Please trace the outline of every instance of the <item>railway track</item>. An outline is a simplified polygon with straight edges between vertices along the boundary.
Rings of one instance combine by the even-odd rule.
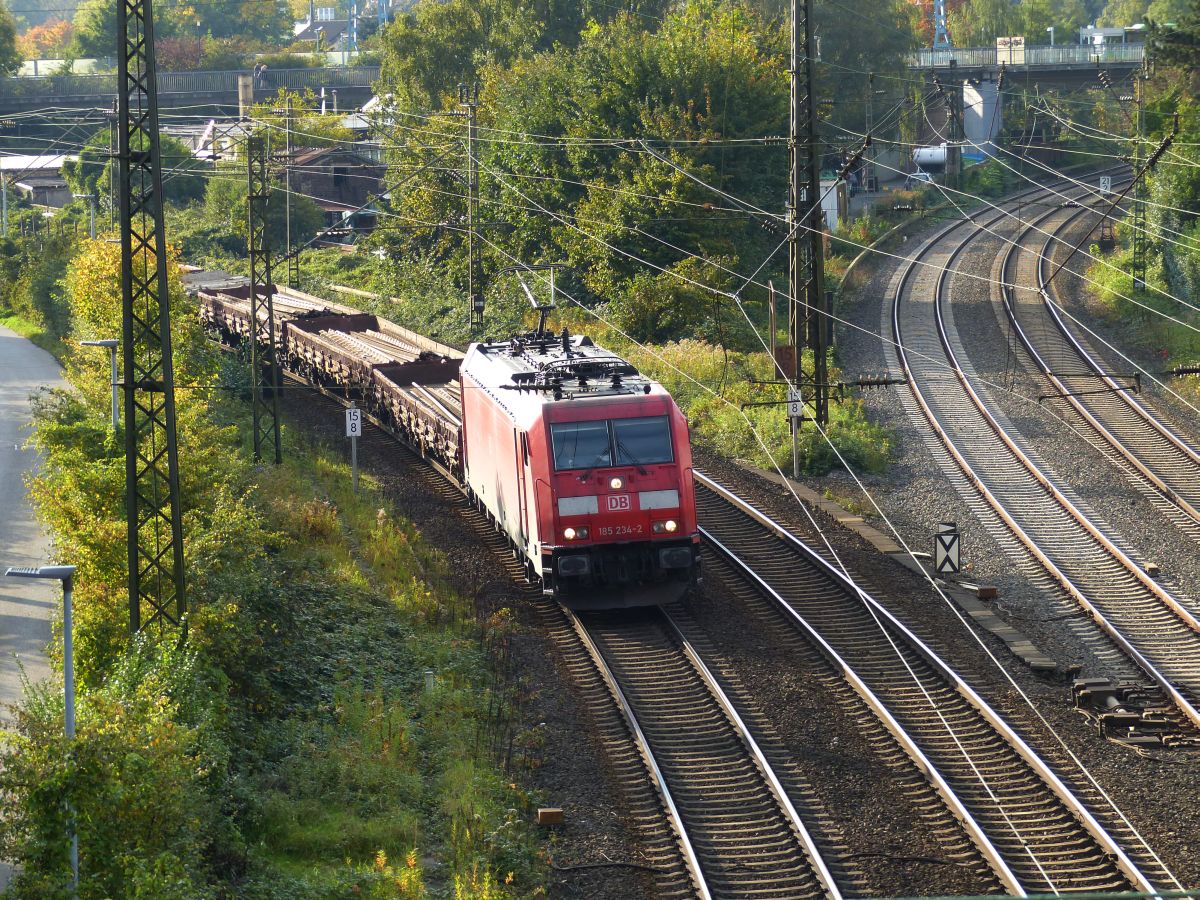
[[[1152,890],[1152,883],[1173,884],[1173,877],[1158,864],[1120,817],[1106,810],[1103,824],[1030,746],[917,636],[788,530],[703,475],[698,475],[697,499],[706,546],[725,561],[738,577],[753,585],[824,656],[830,668],[852,688],[932,786],[987,863],[1006,892],[1014,894],[1075,891]],[[1136,860],[1121,848],[1135,848]]]
[[[660,608],[610,613],[566,613],[606,681],[642,750],[642,755],[676,829],[699,896],[717,898],[781,897],[842,897],[841,892],[781,781],[727,693],[676,623],[675,613]]]
[[[1200,726],[1200,712],[1195,708],[1200,691],[1200,625],[1187,603],[1164,590],[1103,531],[1005,427],[973,386],[963,368],[947,319],[948,291],[953,266],[969,242],[948,240],[975,222],[963,221],[947,227],[925,244],[901,271],[892,306],[892,327],[900,359],[914,397],[928,423],[967,480],[1018,541],[1126,654],[1165,694],[1191,726]],[[999,223],[1005,215],[984,216],[984,227]]]
[[[1124,464],[1181,512],[1193,537],[1200,538],[1200,455],[1175,428],[1133,395],[1125,378],[1118,381],[1074,333],[1051,298],[1047,283],[1051,276],[1055,249],[1063,249],[1057,234],[1091,211],[1077,210],[1064,217],[1062,212],[1051,212],[1029,225],[1006,252],[1001,271],[1005,273],[1002,297],[1006,313],[1022,345],[1058,397]],[[1038,284],[1039,292],[1013,291],[1010,285],[1017,283]],[[1052,235],[1041,235],[1035,226],[1052,231]]]
[[[1121,848],[1137,845],[1133,835],[1110,833],[1017,735],[917,639],[850,583],[841,583],[838,605],[805,574],[798,584],[788,582],[805,550],[789,544],[773,523],[746,507],[727,534],[728,513],[713,512],[711,498],[704,500],[706,540],[781,604],[845,677],[931,783],[997,878],[997,887],[1018,895],[1038,892],[1152,890],[1154,882],[1170,882],[1170,874],[1147,869]],[[637,810],[651,818],[661,804],[675,837],[650,843],[658,859],[656,876],[671,896],[693,892],[703,897],[841,897],[839,886],[770,762],[716,677],[667,611],[568,617],[572,628],[620,713],[659,801],[641,803]],[[787,545],[796,558],[779,570],[780,556],[762,558],[772,539]],[[824,612],[816,630],[797,613],[797,604]],[[613,740],[620,744],[623,731],[607,716]],[[709,494],[723,494],[719,486],[699,476]],[[633,761],[626,754],[619,762],[627,775]],[[866,667],[860,677],[850,660]],[[849,627],[856,614],[859,632]]]

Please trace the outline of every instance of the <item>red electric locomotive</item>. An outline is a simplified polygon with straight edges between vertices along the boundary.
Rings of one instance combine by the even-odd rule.
[[[577,609],[661,604],[678,599],[699,577],[699,547],[687,422],[669,394],[625,361],[581,336],[572,337],[564,330],[561,337],[539,332],[501,342],[472,344],[462,366],[462,466],[469,495],[507,537],[532,578],[542,581],[545,591]]]

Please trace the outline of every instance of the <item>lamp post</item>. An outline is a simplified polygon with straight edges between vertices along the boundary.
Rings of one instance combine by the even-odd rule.
[[[110,361],[112,396],[112,425],[114,434],[118,431],[119,422],[118,384],[117,371],[117,349],[120,342],[116,339],[105,339],[101,340],[89,340],[81,341],[81,345],[103,347],[110,350]]]
[[[53,565],[33,568],[21,567],[7,567],[6,576],[61,581],[63,586],[64,622],[63,670],[65,707],[64,712],[64,732],[69,742],[75,739],[75,710],[72,635],[73,630],[72,603],[73,581],[76,569],[74,565]],[[72,896],[78,896],[78,837],[75,827],[73,811],[68,805],[70,816],[68,831],[70,842],[70,861],[72,872]]]
[[[1045,29],[1050,34],[1050,47],[1054,48],[1054,26],[1050,26]]]

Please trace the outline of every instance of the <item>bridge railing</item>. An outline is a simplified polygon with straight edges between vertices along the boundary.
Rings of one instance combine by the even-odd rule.
[[[117,92],[116,74],[97,74],[0,78],[0,99],[41,98],[49,100],[56,98],[111,97]],[[332,88],[368,88],[379,78],[380,68],[366,66],[269,70],[257,84],[258,90],[273,91],[281,87],[293,90]],[[190,71],[186,72],[159,72],[157,81],[159,94],[237,94],[237,75],[250,71]]]
[[[1026,47],[1023,52],[994,48],[922,49],[910,56],[910,65],[916,68],[948,68],[953,60],[957,66],[965,68],[996,67],[1002,62],[1011,67],[1079,67],[1118,63],[1140,63],[1144,56],[1144,45],[1140,43],[1131,44],[1042,46]]]

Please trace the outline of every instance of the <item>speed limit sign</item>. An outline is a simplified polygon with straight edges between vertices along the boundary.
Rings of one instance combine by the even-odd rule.
[[[1108,175],[1099,177],[1100,192],[1103,194],[1111,193],[1112,185],[1112,176],[1106,176]]]
[[[345,432],[347,437],[357,437],[361,435],[361,410],[357,408],[350,408],[345,410]]]

